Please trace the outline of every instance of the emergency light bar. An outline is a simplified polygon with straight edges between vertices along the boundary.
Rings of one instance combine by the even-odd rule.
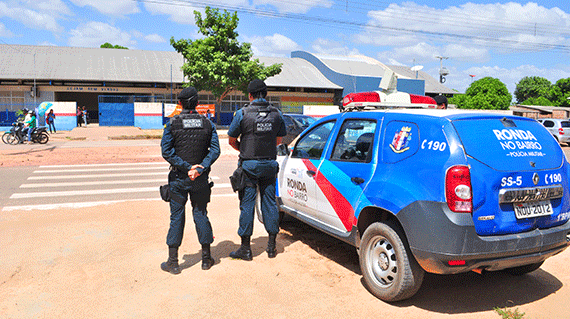
[[[436,108],[437,106],[436,102],[432,97],[412,94],[401,92],[386,93],[379,91],[374,91],[372,92],[363,92],[347,94],[343,99],[342,111],[361,110],[367,108],[379,109],[386,108]]]

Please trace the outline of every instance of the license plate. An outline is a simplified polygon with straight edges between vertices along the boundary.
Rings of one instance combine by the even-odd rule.
[[[552,215],[553,211],[551,203],[548,199],[547,201],[542,201],[523,203],[514,203],[514,208],[515,214],[517,219],[521,219]]]

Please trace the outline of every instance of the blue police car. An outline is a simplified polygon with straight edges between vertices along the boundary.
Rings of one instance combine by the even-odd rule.
[[[292,149],[281,147],[279,156],[278,199],[281,211],[356,247],[365,284],[374,295],[385,301],[399,301],[413,296],[420,287],[425,273],[452,274],[473,271],[504,271],[513,275],[521,275],[538,269],[546,259],[563,251],[570,243],[570,222],[569,165],[559,144],[544,127],[533,119],[478,112],[425,109],[390,109],[366,111],[350,111],[327,116],[314,123],[302,133]]]

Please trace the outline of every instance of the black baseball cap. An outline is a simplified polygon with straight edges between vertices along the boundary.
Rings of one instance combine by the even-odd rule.
[[[248,93],[255,93],[265,91],[267,90],[267,86],[266,85],[262,80],[256,79],[252,81],[251,81],[248,86]]]
[[[438,105],[443,104],[447,105],[448,101],[446,97],[442,95],[438,95],[434,97],[434,99]]]
[[[188,88],[184,88],[178,96],[179,101],[180,100],[184,100],[189,99],[193,97],[198,95],[198,94],[197,90],[193,87],[186,87]]]

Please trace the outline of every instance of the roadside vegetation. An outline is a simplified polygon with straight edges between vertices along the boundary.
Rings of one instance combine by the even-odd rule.
[[[500,315],[502,319],[524,319],[525,317],[524,318],[525,313],[523,312],[519,312],[518,308],[514,309],[515,310],[505,308],[501,308],[497,307],[494,310]]]

